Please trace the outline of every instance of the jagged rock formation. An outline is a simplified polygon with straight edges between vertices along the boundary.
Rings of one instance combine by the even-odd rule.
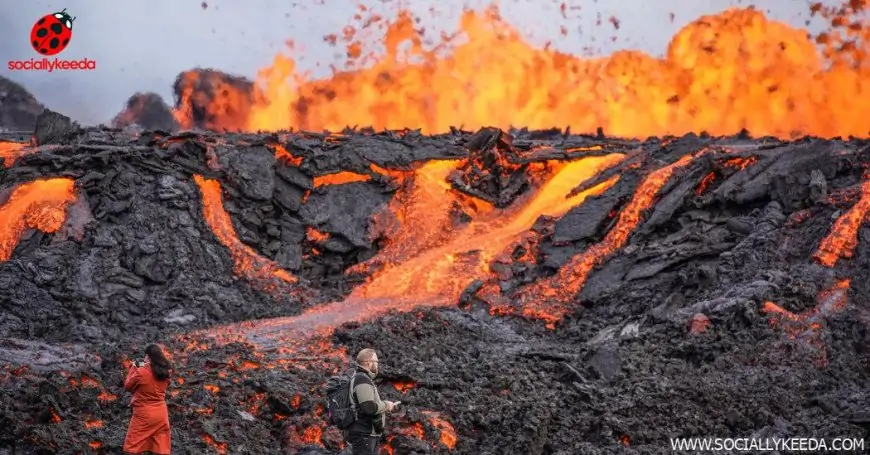
[[[19,84],[4,77],[0,76],[0,133],[4,130],[9,131],[27,131],[32,130],[35,126],[37,116],[43,111],[44,107],[23,87]]]
[[[157,93],[136,93],[128,99],[125,107],[112,121],[112,127],[122,129],[146,130],[150,131],[159,130],[170,132],[176,131],[179,126],[170,108]]]

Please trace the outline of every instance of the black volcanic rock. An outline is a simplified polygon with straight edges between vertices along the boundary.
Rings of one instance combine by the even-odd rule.
[[[508,206],[530,186],[529,163],[522,159],[512,147],[513,137],[497,128],[484,128],[471,137],[465,145],[469,152],[468,160],[449,177],[453,187],[472,196],[480,198],[500,208]]]
[[[112,120],[112,128],[123,128],[136,127],[148,130],[160,130],[168,132],[172,132],[177,130],[179,125],[175,119],[170,108],[157,93],[137,93],[129,98],[124,109]]]
[[[870,232],[861,222],[854,252],[828,267],[812,257],[836,221],[859,203],[870,151],[865,141],[743,139],[688,136],[671,140],[621,141],[551,133],[516,132],[509,153],[528,163],[585,157],[568,149],[585,148],[592,154],[622,153],[625,160],[581,188],[618,175],[620,182],[559,217],[541,217],[492,261],[455,271],[484,270],[482,277],[434,275],[448,265],[474,261],[517,211],[512,205],[474,225],[483,235],[460,239],[454,252],[438,239],[407,243],[429,261],[386,285],[418,284],[432,295],[408,295],[403,313],[387,298],[344,299],[371,271],[354,268],[390,245],[390,230],[377,225],[380,216],[414,183],[413,169],[429,160],[463,161],[471,134],[457,133],[427,137],[414,134],[278,135],[252,134],[144,133],[136,137],[115,130],[85,129],[75,139],[28,153],[0,173],[0,205],[18,185],[45,178],[73,178],[78,198],[61,229],[51,233],[29,228],[52,219],[37,197],[9,261],[0,262],[0,453],[119,453],[130,413],[123,384],[125,360],[140,355],[145,344],[160,340],[172,354],[176,375],[168,399],[175,447],[182,453],[337,453],[342,439],[335,429],[323,426],[320,391],[326,378],[349,367],[348,356],[365,346],[378,348],[382,364],[378,380],[383,399],[403,401],[399,412],[389,415],[385,439],[396,453],[555,454],[663,453],[671,437],[866,436],[870,340]],[[518,312],[524,286],[545,282],[579,252],[603,251],[616,236],[624,241],[596,261],[590,261],[589,278],[577,293],[560,302],[561,288],[536,296],[541,312]],[[431,308],[451,290],[439,280],[468,280],[462,307]],[[384,309],[379,317],[344,323],[319,335],[313,331],[373,309]],[[324,184],[318,177],[342,171],[364,175],[353,182]],[[562,304],[566,317],[549,327],[537,319]],[[652,186],[644,183],[681,159],[684,164]],[[0,206],[8,226],[26,214]],[[327,302],[336,302],[329,310],[298,315]],[[454,198],[447,181],[434,196]],[[841,293],[818,295],[843,283],[850,280]],[[446,233],[466,234],[467,220]],[[297,276],[299,284],[290,283],[281,272]],[[777,304],[790,318],[770,312]],[[213,189],[206,198],[197,181]],[[699,149],[708,153],[686,163]]]
[[[37,118],[44,108],[24,87],[19,84],[4,77],[0,76],[0,131],[4,130],[11,131],[32,131],[35,127]]]
[[[37,118],[33,137],[37,145],[62,144],[69,144],[75,142],[82,133],[82,129],[79,124],[68,117],[45,108]]]

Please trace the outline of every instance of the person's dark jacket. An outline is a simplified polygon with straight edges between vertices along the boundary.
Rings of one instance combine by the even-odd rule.
[[[358,366],[355,373],[354,380],[353,398],[357,411],[357,419],[348,431],[355,433],[360,433],[372,436],[379,436],[383,433],[385,426],[386,403],[380,399],[378,390],[373,381],[374,375],[364,368]]]

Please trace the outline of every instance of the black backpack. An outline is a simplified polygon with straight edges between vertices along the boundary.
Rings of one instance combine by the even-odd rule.
[[[355,372],[348,376],[333,376],[327,382],[324,389],[325,403],[325,409],[328,423],[337,427],[341,430],[347,430],[357,419],[357,413],[355,404],[352,398],[354,383],[356,374]]]

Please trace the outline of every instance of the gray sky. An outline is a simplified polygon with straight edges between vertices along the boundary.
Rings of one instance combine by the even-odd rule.
[[[303,46],[299,66],[320,76],[328,74],[327,65],[342,61],[343,48],[327,46],[322,37],[341,31],[358,11],[357,5],[362,2],[388,14],[404,4],[421,18],[428,31],[454,30],[463,6],[480,7],[492,2],[469,0],[297,0],[207,0],[208,8],[202,9],[202,0],[0,0],[0,58],[3,62],[1,74],[22,83],[45,105],[89,125],[109,121],[123,106],[128,97],[137,91],[155,91],[172,104],[171,86],[177,73],[197,66],[214,68],[254,78],[258,69],[270,64],[275,54],[284,50],[286,39]],[[658,56],[663,54],[672,35],[684,25],[702,15],[715,13],[728,7],[754,4],[771,18],[803,27],[808,17],[808,0],[764,0],[755,2],[734,0],[565,0],[569,7],[567,20],[560,14],[560,0],[501,0],[501,15],[535,42],[552,41],[555,49],[580,54],[588,47],[603,55],[618,49],[637,49]],[[6,61],[37,57],[28,42],[31,27],[38,17],[65,8],[76,17],[72,42],[61,56],[65,59],[89,58],[97,62],[97,71],[41,72],[8,71]],[[617,31],[606,20],[613,15],[621,21]],[[568,27],[569,35],[560,36],[559,27]],[[600,14],[603,25],[595,26]],[[434,5],[437,15],[429,12]]]

